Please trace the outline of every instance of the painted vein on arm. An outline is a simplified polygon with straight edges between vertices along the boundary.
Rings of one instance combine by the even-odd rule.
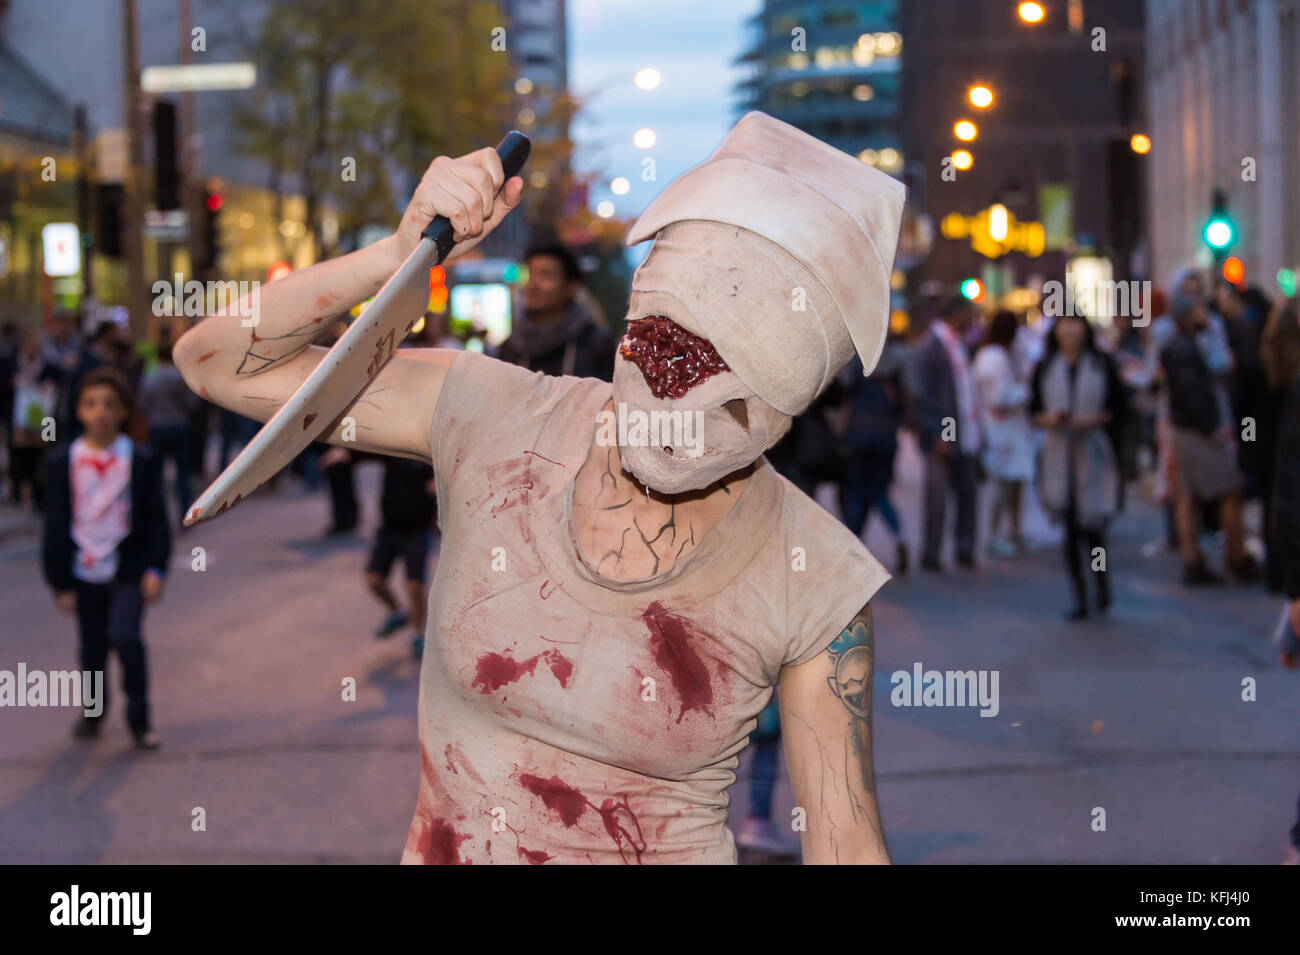
[[[305,350],[322,330],[321,318],[316,318],[306,324],[295,327],[281,335],[269,336],[258,336],[255,329],[250,331],[250,342],[235,373],[239,375],[253,375],[267,370],[296,356]],[[263,343],[287,343],[290,347],[280,355],[274,352],[284,345]],[[259,352],[255,348],[260,344],[270,350],[269,354]]]
[[[831,763],[830,757],[815,728],[797,712],[792,709],[789,715],[804,725],[817,748],[818,756],[818,796],[821,817],[826,820],[828,825],[826,837],[837,863],[840,859],[837,829],[834,814],[829,811],[829,804],[826,791],[828,782],[833,791],[832,796],[838,795],[838,781]],[[803,776],[805,780],[811,779],[806,762],[801,760]]]

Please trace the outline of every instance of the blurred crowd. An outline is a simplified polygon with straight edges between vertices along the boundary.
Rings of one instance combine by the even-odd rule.
[[[1295,432],[1300,341],[1296,299],[1272,301],[1259,287],[1241,287],[1188,268],[1152,294],[1149,323],[1121,317],[1105,328],[1079,317],[984,311],[977,304],[955,295],[913,322],[910,335],[891,335],[871,377],[851,363],[768,456],[780,471],[809,494],[830,482],[846,525],[861,535],[874,511],[894,541],[894,571],[906,572],[911,564],[900,512],[890,499],[901,430],[911,431],[923,458],[920,568],[941,573],[950,535],[952,559],[959,568],[976,566],[978,528],[988,528],[983,548],[990,559],[1011,558],[1025,551],[1024,514],[1038,507],[1063,527],[1066,569],[1074,593],[1073,618],[1108,608],[1111,598],[1105,555],[1106,529],[1136,488],[1164,505],[1166,543],[1180,553],[1187,586],[1263,580],[1273,592],[1286,589],[1300,464]],[[171,360],[171,342],[184,328],[162,325],[144,341],[133,342],[124,327],[109,321],[84,330],[76,313],[59,311],[43,334],[24,333],[12,322],[0,328],[0,415],[5,435],[4,497],[12,504],[42,508],[45,454],[81,433],[74,406],[78,383],[98,366],[120,369],[137,393],[125,431],[136,441],[151,446],[169,469],[170,512],[176,524],[196,493],[257,432],[257,423],[210,405],[190,392]],[[530,248],[528,277],[511,337],[489,353],[543,372],[611,378],[616,340],[584,286],[576,260],[562,245]],[[364,455],[315,443],[290,468],[308,489],[327,488],[333,503],[328,533],[350,533],[359,520],[352,468]],[[406,344],[463,347],[431,313],[421,336]],[[1222,570],[1214,570],[1201,545],[1207,532],[1222,536]],[[989,514],[980,521],[978,488],[984,483]]]
[[[1105,327],[1079,317],[997,311],[989,316],[961,295],[947,299],[913,335],[891,337],[871,378],[862,378],[860,365],[849,366],[769,457],[796,484],[811,494],[823,482],[834,483],[844,521],[859,535],[873,509],[895,539],[895,572],[906,572],[910,559],[890,491],[901,429],[912,432],[923,458],[922,569],[942,572],[948,505],[955,502],[952,551],[958,567],[976,566],[978,527],[987,526],[986,554],[1006,559],[1024,552],[1023,515],[1036,505],[1064,529],[1065,562],[1075,601],[1068,616],[1080,620],[1112,603],[1105,533],[1131,493],[1142,490],[1165,507],[1165,543],[1181,555],[1183,581],[1190,586],[1263,580],[1269,589],[1296,599],[1300,456],[1293,422],[1300,416],[1300,310],[1295,299],[1273,301],[1257,287],[1240,287],[1189,268],[1152,293],[1149,322],[1121,316]],[[1207,532],[1222,538],[1223,571],[1214,571],[1201,546]],[[986,522],[978,515],[979,484],[989,485]]]
[[[918,520],[921,570],[976,567],[982,527],[986,559],[1011,559],[1026,552],[1029,515],[1045,515],[1061,526],[1072,621],[1107,611],[1113,599],[1106,531],[1134,492],[1163,505],[1162,545],[1179,553],[1187,586],[1260,582],[1286,596],[1277,638],[1286,666],[1300,661],[1300,300],[1280,300],[1188,269],[1152,295],[1149,322],[1120,317],[1105,326],[1079,316],[992,312],[957,294],[914,317],[908,334],[891,334],[870,378],[855,359],[768,454],[773,465],[800,489],[826,502],[828,489],[845,524],[860,537],[875,512],[893,543],[893,571],[902,575],[912,566],[903,521]],[[259,425],[194,396],[172,362],[172,344],[185,328],[162,324],[139,342],[112,320],[85,329],[78,314],[60,311],[41,335],[7,322],[0,330],[0,421],[5,431],[2,493],[10,506],[46,511],[42,564],[58,605],[77,616],[83,666],[102,669],[111,642],[121,659],[128,724],[141,750],[159,745],[150,727],[142,617],[163,591],[171,533],[196,494],[255,434]],[[383,609],[376,637],[405,631],[415,657],[422,656],[429,555],[436,546],[436,479],[429,464],[314,443],[287,468],[308,492],[325,488],[331,504],[326,535],[352,535],[361,523],[354,472],[359,463],[377,459],[383,467],[377,523],[361,580]],[[555,243],[533,246],[525,256],[528,272],[510,337],[495,348],[482,336],[454,337],[444,316],[432,313],[403,347],[482,348],[500,359],[549,374],[612,378],[616,340],[569,250]],[[775,697],[755,729],[751,813],[736,838],[746,848],[784,852],[790,847],[769,817],[780,732]],[[891,499],[900,449],[909,434],[921,457],[923,491],[918,514],[905,514]],[[99,735],[99,719],[79,718],[73,734],[89,740]],[[1213,568],[1202,543],[1221,538],[1222,572]],[[318,342],[328,344],[347,327],[340,319]],[[388,584],[397,563],[402,563],[404,587]],[[1300,862],[1299,822],[1292,849]]]

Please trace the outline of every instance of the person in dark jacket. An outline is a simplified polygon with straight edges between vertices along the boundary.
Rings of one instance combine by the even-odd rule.
[[[435,491],[433,470],[429,464],[404,458],[384,458],[384,476],[380,508],[381,520],[367,565],[365,575],[367,586],[390,612],[376,632],[377,637],[386,637],[405,625],[409,625],[414,653],[418,659],[422,653],[428,580],[427,557],[431,544],[431,530],[435,514]],[[404,564],[409,613],[402,610],[386,579],[395,561],[400,558]]]
[[[873,508],[878,512],[894,539],[896,552],[895,575],[906,574],[909,558],[898,512],[888,495],[894,479],[894,466],[903,414],[904,389],[903,378],[908,346],[901,340],[891,336],[871,377],[863,377],[861,359],[854,358],[841,374],[841,379],[847,382],[847,419],[843,440],[844,474],[841,484],[840,500],[844,524],[860,538]]]
[[[1161,365],[1168,391],[1174,453],[1178,463],[1181,487],[1177,504],[1177,522],[1180,552],[1184,563],[1184,582],[1193,585],[1222,582],[1208,568],[1198,543],[1198,506],[1217,501],[1225,537],[1227,569],[1239,580],[1248,581],[1258,576],[1258,565],[1245,551],[1242,512],[1242,480],[1235,453],[1236,429],[1231,421],[1225,421],[1212,374],[1198,346],[1195,336],[1208,325],[1208,316],[1203,303],[1181,295],[1174,300],[1170,310],[1178,331],[1161,352]]]
[[[959,295],[949,298],[915,354],[915,379],[917,391],[917,438],[924,457],[924,523],[922,568],[932,572],[941,570],[940,553],[945,526],[947,497],[951,488],[957,500],[956,557],[958,565],[969,569],[975,567],[976,529],[977,456],[981,446],[975,382],[963,339],[974,319],[973,303]]]
[[[163,343],[158,349],[158,365],[143,376],[138,393],[139,410],[148,421],[150,445],[162,461],[170,457],[174,464],[178,522],[193,501],[190,479],[191,473],[190,443],[194,439],[192,421],[194,413],[201,404],[201,399],[187,386],[173,362],[171,343]]]
[[[1293,301],[1273,316],[1264,335],[1263,357],[1268,385],[1282,394],[1272,479],[1273,503],[1271,514],[1283,592],[1290,605],[1292,624],[1300,633],[1300,307]]]
[[[147,687],[146,655],[141,632],[144,608],[160,599],[170,553],[170,537],[160,463],[152,450],[135,444],[121,429],[130,416],[133,399],[130,384],[118,369],[103,365],[88,372],[79,383],[74,409],[83,434],[50,457],[42,551],[43,573],[60,609],[77,615],[82,670],[92,672],[105,670],[110,647],[115,650],[122,667],[128,725],[138,749],[156,749],[159,743],[151,729]],[[73,735],[84,740],[99,735],[103,711],[96,717],[79,717]]]
[[[1300,632],[1300,309],[1295,298],[1270,316],[1263,335],[1261,354],[1268,389],[1281,395],[1272,480],[1271,532],[1274,546],[1269,557],[1275,559],[1285,602],[1285,613],[1279,628],[1290,627],[1290,646],[1281,648],[1283,665],[1290,669],[1300,668],[1300,652],[1296,652],[1296,639]],[[1300,864],[1300,810],[1298,806],[1297,821],[1291,830],[1284,861],[1289,864]]]
[[[581,276],[576,258],[562,245],[539,245],[531,248],[526,255],[528,278],[524,288],[522,313],[511,335],[501,346],[498,357],[507,362],[552,376],[571,375],[612,381],[615,353],[613,338],[598,325],[588,310],[576,298]]]

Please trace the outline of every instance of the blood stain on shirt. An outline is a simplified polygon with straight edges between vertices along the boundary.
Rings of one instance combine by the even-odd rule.
[[[468,777],[481,785],[485,785],[483,778],[474,768],[463,749],[458,744],[452,743],[445,746],[444,755],[448,767],[455,774],[459,774],[455,764],[459,762]]]
[[[546,779],[530,774],[522,774],[519,778],[520,784],[531,793],[541,799],[546,807],[557,812],[566,828],[574,826],[590,804],[582,793],[556,776]]]
[[[623,847],[623,841],[625,838],[635,854],[638,865],[647,845],[636,816],[631,810],[626,795],[620,802],[608,797],[603,802],[599,811],[606,831],[615,841],[621,857],[626,862]],[[625,813],[636,831],[636,837],[619,822],[619,810]]]
[[[608,797],[598,807],[580,791],[557,776],[546,779],[530,774],[521,774],[518,781],[527,791],[540,798],[546,807],[557,812],[567,829],[574,826],[589,807],[597,812],[608,835],[613,839],[623,861],[628,862],[624,849],[624,842],[633,850],[638,865],[647,846],[638,820],[625,795],[620,801]],[[624,822],[629,822],[636,833],[627,828]]]
[[[533,455],[552,464],[563,467],[565,466],[559,462],[550,459],[531,450],[526,450],[522,453]]]
[[[551,650],[541,654],[546,660],[553,674],[559,682],[562,688],[568,688],[568,680],[572,675],[574,667],[573,662],[567,658],[557,650]]]
[[[459,844],[467,840],[472,839],[471,835],[458,833],[452,825],[442,818],[434,818],[423,822],[423,827],[416,841],[416,852],[425,864],[440,865],[449,865],[472,864],[470,859],[461,860],[459,853]]]
[[[573,674],[573,662],[556,650],[549,650],[522,661],[516,661],[509,655],[493,652],[482,655],[477,661],[475,677],[471,685],[484,694],[495,691],[508,684],[516,682],[526,675],[533,676],[540,659],[545,661],[562,688],[568,688],[568,680]]]
[[[472,686],[479,688],[480,692],[485,694],[496,690],[505,685],[518,681],[526,674],[532,675],[540,657],[536,656],[524,661],[515,661],[512,657],[494,652],[490,652],[480,657],[477,662],[476,673]]]
[[[541,865],[556,857],[542,850],[531,850],[527,849],[521,845],[520,839],[518,831],[505,822],[506,827],[511,831],[515,838],[517,851],[518,855],[532,865]]]
[[[660,602],[654,601],[642,615],[650,634],[650,648],[656,664],[669,675],[672,684],[681,699],[681,706],[676,722],[680,723],[687,710],[700,710],[712,717],[709,707],[713,700],[713,689],[707,665],[692,644],[692,638],[700,636],[693,632],[683,619],[667,611]]]

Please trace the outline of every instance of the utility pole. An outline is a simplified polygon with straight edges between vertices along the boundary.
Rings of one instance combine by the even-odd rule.
[[[180,158],[182,207],[186,212],[188,223],[187,245],[191,274],[195,271],[198,229],[202,214],[200,206],[204,191],[201,187],[194,93],[188,90],[181,93],[179,135],[181,143]],[[192,61],[192,15],[191,0],[178,0],[178,16],[180,35],[179,57],[182,64],[189,65]]]
[[[148,327],[149,300],[146,291],[144,272],[144,253],[142,235],[142,204],[141,187],[142,145],[140,125],[139,68],[137,44],[137,21],[136,0],[122,0],[123,27],[124,97],[124,118],[127,134],[127,166],[124,177],[125,247],[127,262],[127,304],[131,336],[138,341],[144,338]]]
[[[85,102],[78,102],[74,108],[74,147],[77,164],[77,185],[76,190],[78,222],[82,255],[83,291],[83,301],[92,300],[94,295],[93,273],[94,235],[93,215],[92,154],[89,142]]]

